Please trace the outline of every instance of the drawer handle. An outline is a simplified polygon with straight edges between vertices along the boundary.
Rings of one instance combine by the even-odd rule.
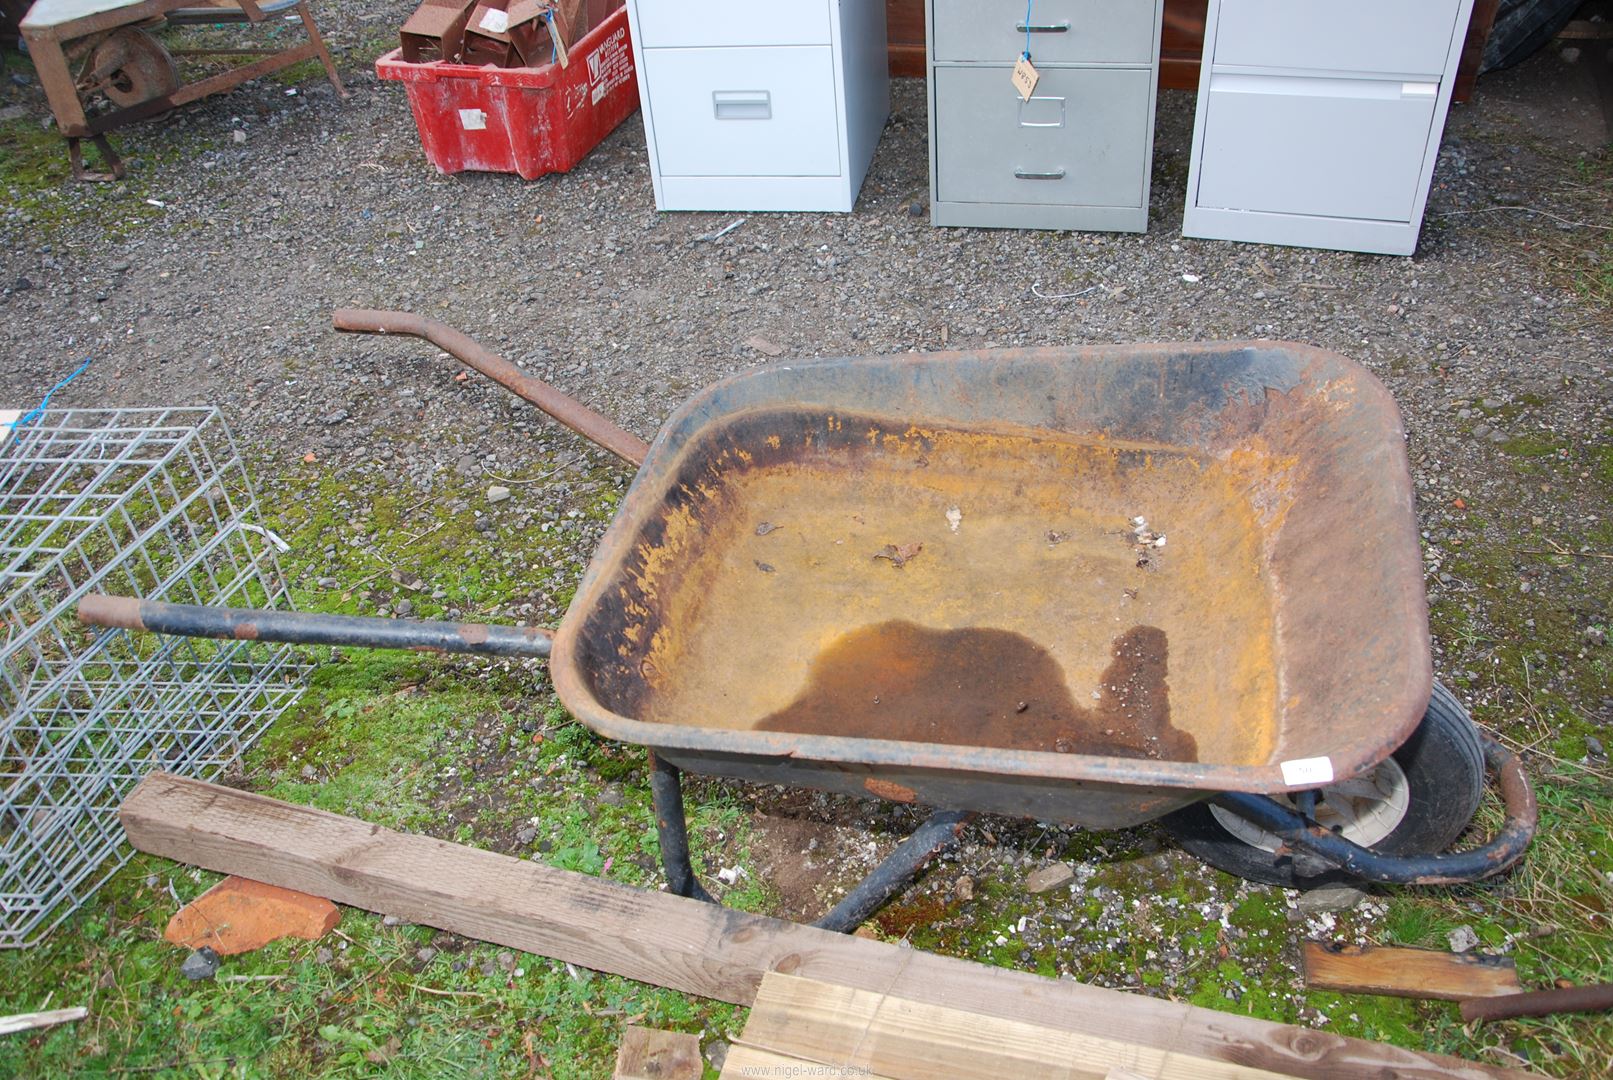
[[[1015,30],[1019,33],[1067,33],[1070,29],[1070,24],[1067,20],[1063,22],[1046,24],[1032,24],[1024,22],[1018,23]]]
[[[1014,174],[1016,178],[1027,180],[1060,180],[1066,177],[1066,171],[1062,169],[1051,171],[1032,171],[1021,169],[1015,169]]]
[[[767,120],[771,118],[771,108],[770,91],[713,91],[713,116],[719,120]]]

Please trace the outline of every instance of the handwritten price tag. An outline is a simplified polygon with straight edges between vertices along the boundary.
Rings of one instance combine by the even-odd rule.
[[[1016,63],[1012,71],[1011,80],[1016,90],[1025,102],[1029,100],[1039,79],[1039,73],[1027,57],[1022,56]]]

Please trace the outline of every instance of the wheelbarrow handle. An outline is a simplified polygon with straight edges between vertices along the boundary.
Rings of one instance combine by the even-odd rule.
[[[297,643],[337,646],[385,648],[512,657],[546,657],[550,655],[553,633],[543,628],[424,621],[179,604],[128,597],[94,594],[84,597],[77,610],[80,621],[89,625],[147,631],[176,636]]]
[[[333,312],[334,328],[340,331],[412,335],[429,341],[470,367],[492,379],[575,432],[636,466],[643,464],[649,444],[554,387],[521,371],[518,367],[447,324],[415,314],[397,311],[343,308]]]

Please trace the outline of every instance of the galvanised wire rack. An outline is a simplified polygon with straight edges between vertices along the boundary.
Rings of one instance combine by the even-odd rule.
[[[0,794],[0,949],[32,946],[88,899],[131,854],[115,812],[124,796],[147,772],[158,768],[203,779],[219,775],[298,696],[309,666],[293,645],[126,634],[81,626],[73,615],[79,598],[96,591],[186,603],[289,609],[291,605],[276,554],[284,543],[260,524],[255,496],[239,451],[217,410],[206,408],[49,410],[19,426],[14,415],[0,415]]]

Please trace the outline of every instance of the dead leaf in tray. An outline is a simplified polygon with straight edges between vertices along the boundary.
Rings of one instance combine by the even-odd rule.
[[[1049,530],[1046,534],[1046,540],[1050,546],[1055,546],[1065,541],[1069,537],[1065,533]]]
[[[765,573],[775,573],[775,567],[770,564],[758,560],[754,562],[757,569]]]
[[[875,559],[886,559],[892,562],[895,567],[900,568],[913,559],[920,553],[923,547],[922,542],[902,545],[887,544],[872,556]]]
[[[774,531],[782,527],[769,522],[764,521],[756,526],[755,533],[758,536],[765,536]]]

